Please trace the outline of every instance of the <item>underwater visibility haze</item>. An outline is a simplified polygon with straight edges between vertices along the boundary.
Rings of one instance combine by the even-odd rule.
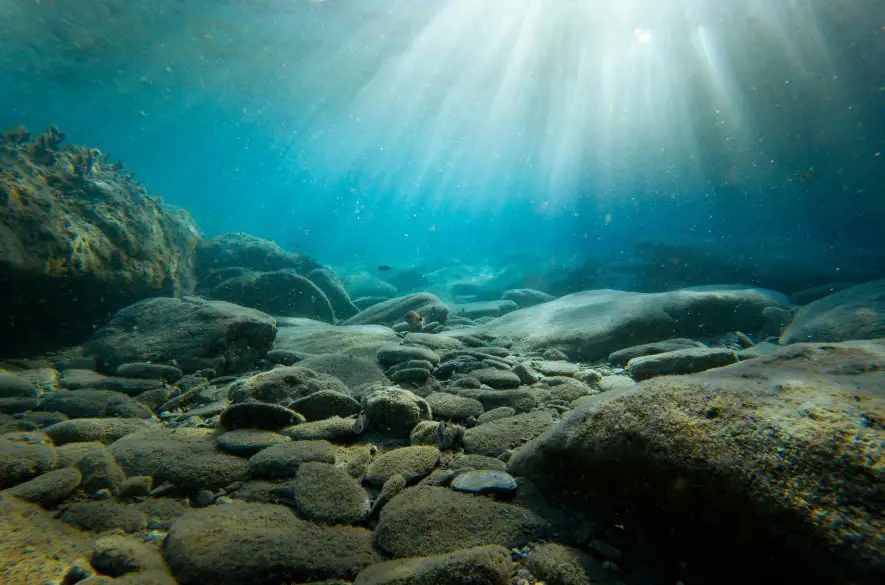
[[[97,583],[615,584],[880,583],[885,577],[883,426],[885,412],[885,4],[875,0],[0,0],[0,571],[6,583]]]

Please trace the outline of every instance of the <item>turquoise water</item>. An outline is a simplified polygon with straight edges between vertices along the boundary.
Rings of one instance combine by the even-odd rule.
[[[75,143],[96,146],[133,169],[148,191],[189,210],[207,235],[245,230],[329,263],[412,264],[425,257],[496,259],[525,251],[562,264],[590,255],[628,254],[635,239],[676,240],[699,237],[752,243],[775,235],[812,244],[882,247],[878,230],[885,216],[883,164],[885,50],[879,2],[641,2],[450,1],[446,2],[299,0],[153,2],[36,0],[0,2],[0,127],[23,124],[33,131],[55,123]]]

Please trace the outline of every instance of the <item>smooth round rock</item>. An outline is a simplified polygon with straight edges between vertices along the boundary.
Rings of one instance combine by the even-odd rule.
[[[517,484],[513,477],[506,472],[494,470],[474,470],[456,476],[449,486],[458,491],[478,494],[489,493],[509,493],[517,490]]]

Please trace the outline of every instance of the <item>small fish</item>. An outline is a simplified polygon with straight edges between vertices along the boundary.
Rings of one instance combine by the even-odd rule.
[[[363,433],[365,429],[366,423],[364,412],[361,411],[357,417],[353,425],[352,430],[355,434],[359,435]]]
[[[437,427],[436,432],[436,444],[438,448],[442,448],[446,440],[446,426],[444,422],[440,421]]]
[[[377,268],[378,271],[380,271],[384,272],[392,270],[392,267],[388,265],[379,265]]]
[[[414,326],[419,325],[423,321],[423,317],[420,314],[413,310],[410,310],[405,314],[404,319],[409,325]]]

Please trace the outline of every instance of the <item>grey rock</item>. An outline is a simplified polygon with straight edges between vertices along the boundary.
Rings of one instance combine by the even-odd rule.
[[[308,319],[280,318],[278,322],[279,329],[275,341],[274,348],[302,352],[315,355],[328,354],[341,354],[374,360],[376,352],[379,348],[392,343],[397,343],[401,340],[390,328],[377,325],[367,325],[337,326]]]
[[[156,423],[140,419],[124,418],[78,418],[60,422],[45,428],[44,432],[52,439],[55,445],[60,446],[68,443],[97,441],[105,444],[109,444],[130,433],[146,430],[156,427]]]
[[[625,366],[632,358],[683,349],[707,347],[704,344],[690,339],[680,338],[665,340],[628,347],[611,353],[608,358],[610,362],[617,366]],[[764,312],[770,309],[782,310],[776,307],[765,308]]]
[[[457,475],[450,484],[450,488],[463,492],[480,494],[491,493],[509,493],[514,492],[517,488],[517,484],[513,477],[504,471],[488,470],[473,470]]]
[[[536,305],[555,300],[556,297],[540,291],[525,288],[523,289],[513,289],[505,291],[502,296],[502,299],[514,302],[517,306],[520,309]]]
[[[48,392],[42,396],[39,408],[45,411],[60,412],[72,418],[104,418],[113,417],[146,419],[152,417],[153,413],[149,407],[124,394],[115,391],[105,390],[92,390],[82,389],[78,390]]]
[[[19,484],[11,488],[0,491],[0,496],[11,496],[46,507],[54,506],[66,498],[81,484],[81,474],[76,468],[67,467],[61,469],[50,471],[25,482]]]
[[[282,477],[294,477],[300,465],[306,462],[317,462],[331,464],[335,464],[335,452],[333,446],[327,441],[317,440],[319,441],[295,441],[277,444],[262,450],[251,457],[249,461],[249,469],[253,477],[275,478]]]
[[[367,423],[371,430],[384,432],[397,437],[408,437],[412,429],[419,421],[432,419],[430,407],[425,400],[407,390],[395,388],[382,388],[371,392],[363,397],[364,410]]]
[[[378,350],[377,355],[379,362],[386,365],[391,365],[412,360],[422,360],[427,361],[434,365],[440,363],[440,356],[434,351],[422,346],[394,345],[388,345]]]
[[[34,384],[16,375],[0,370],[0,398],[35,398],[39,396],[39,390]]]
[[[477,417],[477,424],[482,424],[502,418],[510,417],[516,414],[517,411],[514,408],[506,406],[502,406],[487,411]]]
[[[158,364],[141,362],[121,364],[115,371],[117,376],[132,378],[162,380],[173,383],[181,379],[184,374],[179,368],[166,364]]]
[[[323,291],[329,301],[334,312],[335,317],[339,320],[346,319],[355,315],[361,310],[351,302],[350,297],[342,282],[335,273],[326,268],[319,268],[311,271],[306,275],[315,285]]]
[[[374,564],[361,571],[355,580],[353,585],[423,585],[456,583],[460,585],[505,585],[509,583],[512,566],[509,550],[501,546],[479,546],[442,555],[386,561]]]
[[[385,505],[405,488],[407,484],[405,477],[400,474],[394,474],[383,484],[378,496],[372,506],[370,513],[370,518],[376,518]]]
[[[332,417],[327,419],[316,421],[303,423],[280,430],[280,433],[285,435],[297,441],[306,440],[324,440],[328,441],[351,440],[356,436],[353,431],[354,421],[352,418],[347,419],[339,417]]]
[[[447,393],[436,392],[429,395],[425,398],[435,418],[443,420],[465,421],[471,417],[478,417],[483,413],[484,409],[482,403],[475,399]]]
[[[627,365],[627,370],[631,377],[637,380],[641,380],[660,375],[685,374],[698,372],[732,364],[738,361],[737,352],[722,348],[690,348],[632,358]]]
[[[372,484],[382,485],[395,475],[402,475],[408,483],[414,482],[430,473],[436,465],[441,454],[437,448],[429,446],[410,446],[392,450],[379,456],[370,464],[365,477],[365,481]]]
[[[407,333],[404,338],[404,342],[409,345],[418,345],[426,347],[436,352],[441,352],[454,351],[465,348],[459,340],[442,336],[424,333]]]
[[[299,365],[295,366],[280,367],[245,378],[240,379],[231,385],[228,394],[231,400],[235,403],[257,400],[262,402],[278,404],[288,404],[292,401],[305,397],[322,390],[330,390],[345,394],[349,393],[348,388],[341,380],[327,374],[321,374]]]
[[[367,308],[358,314],[342,322],[343,325],[352,325],[371,324],[391,326],[400,321],[408,311],[413,310],[420,314],[426,322],[437,321],[444,324],[448,317],[448,309],[438,297],[429,293],[418,293],[387,300]]]
[[[293,402],[289,407],[303,415],[309,422],[338,416],[343,418],[360,413],[361,407],[359,402],[347,394],[331,390],[321,390]]]
[[[536,411],[528,413],[518,414],[511,417],[498,419],[467,429],[464,436],[464,445],[466,453],[476,453],[492,457],[496,457],[509,449],[514,449],[526,443],[539,436],[553,424],[553,419],[549,413],[542,411]]]
[[[49,444],[34,444],[10,440],[0,436],[0,489],[17,485],[51,470],[55,467],[56,459],[55,449]]]
[[[510,389],[517,388],[521,385],[521,381],[518,375],[510,371],[495,369],[497,368],[484,368],[471,371],[471,377],[478,379],[481,383],[496,389]]]
[[[885,381],[885,343],[879,340],[789,345],[774,352],[726,367],[688,375],[653,378],[619,391],[606,392],[582,401],[581,407],[533,441],[517,449],[509,463],[510,472],[533,481],[570,511],[588,505],[585,477],[594,477],[594,501],[642,503],[643,510],[655,510],[654,518],[635,516],[652,529],[679,524],[684,528],[666,535],[671,545],[686,553],[685,561],[712,577],[723,566],[733,567],[732,582],[751,581],[762,570],[776,570],[787,557],[802,560],[792,565],[791,579],[812,582],[867,582],[885,563],[885,527],[875,495],[883,442],[882,427],[871,422],[883,418],[882,388]],[[768,553],[750,568],[739,562],[747,537]],[[689,477],[686,489],[673,491],[672,477]],[[710,541],[709,534],[725,537]]]
[[[499,317],[505,314],[515,311],[519,308],[516,302],[509,300],[500,300],[498,301],[486,301],[476,302],[454,305],[451,312],[452,315],[473,320],[479,319],[483,317]]]
[[[390,374],[391,381],[398,384],[411,383],[409,382],[420,384],[425,382],[431,374],[428,370],[421,368],[404,368]]]
[[[396,558],[440,554],[481,545],[495,544],[507,547],[522,546],[549,533],[549,527],[545,521],[522,507],[458,492],[442,487],[420,486],[406,489],[390,501],[381,512],[379,522],[375,530],[375,543],[384,552]]]
[[[350,353],[344,352],[340,353],[330,353],[311,356],[298,364],[319,374],[329,375],[338,379],[351,389],[362,384],[375,382],[386,383],[387,379],[375,359],[357,356]]]
[[[235,267],[257,272],[262,272],[289,269],[305,274],[314,269],[322,267],[317,262],[306,256],[286,251],[274,242],[244,233],[228,233],[200,241],[197,251],[197,270],[203,286],[217,284],[209,278],[213,272],[221,269]]]
[[[251,308],[274,316],[297,317],[312,319],[331,323],[335,323],[335,315],[331,303],[322,290],[310,280],[300,275],[292,269],[284,269],[275,271],[245,274],[224,280],[212,288],[208,294],[212,298]]]
[[[246,478],[249,465],[248,460],[216,450],[214,431],[208,429],[188,428],[160,429],[129,434],[109,446],[109,450],[128,476],[147,475],[152,476],[156,485],[172,484],[178,492],[195,493],[202,489],[217,490],[232,483]]]
[[[294,479],[286,484],[280,491],[293,502],[295,508],[303,518],[323,524],[357,524],[365,519],[370,509],[368,496],[363,487],[344,470],[328,463],[318,462],[304,462],[299,465]]]
[[[526,364],[518,364],[513,367],[511,371],[516,374],[522,384],[529,385],[535,384],[540,378],[539,374]]]
[[[216,442],[219,449],[235,455],[249,457],[266,448],[277,444],[291,441],[291,438],[271,431],[245,428],[223,433],[217,437]]]
[[[640,344],[678,336],[711,335],[737,330],[750,330],[761,327],[764,323],[762,312],[768,306],[789,306],[789,301],[784,296],[774,292],[750,287],[721,286],[684,289],[661,293],[642,293],[607,290],[597,290],[575,293],[548,303],[513,312],[471,330],[475,333],[513,337],[515,349],[521,351],[542,351],[549,348],[561,349],[572,360],[592,361],[604,358],[627,343]]]
[[[220,374],[240,372],[248,368],[271,349],[276,331],[275,322],[270,316],[255,310],[220,301],[209,301],[195,297],[172,298],[160,297],[139,302],[118,311],[110,321],[93,335],[86,345],[87,350],[95,354],[101,367],[108,371],[115,371],[121,364],[132,362],[172,363],[187,373],[210,367]]]
[[[527,412],[532,410],[539,404],[536,395],[527,388],[522,387],[517,389],[501,390],[473,389],[467,389],[459,390],[458,395],[476,399],[483,404],[484,409],[487,411],[502,407],[510,407],[514,409],[518,412]]]
[[[836,342],[857,339],[873,339],[885,337],[885,278],[848,288],[812,302],[799,309],[793,320],[786,328],[780,338],[780,343],[785,344],[801,342]]]

